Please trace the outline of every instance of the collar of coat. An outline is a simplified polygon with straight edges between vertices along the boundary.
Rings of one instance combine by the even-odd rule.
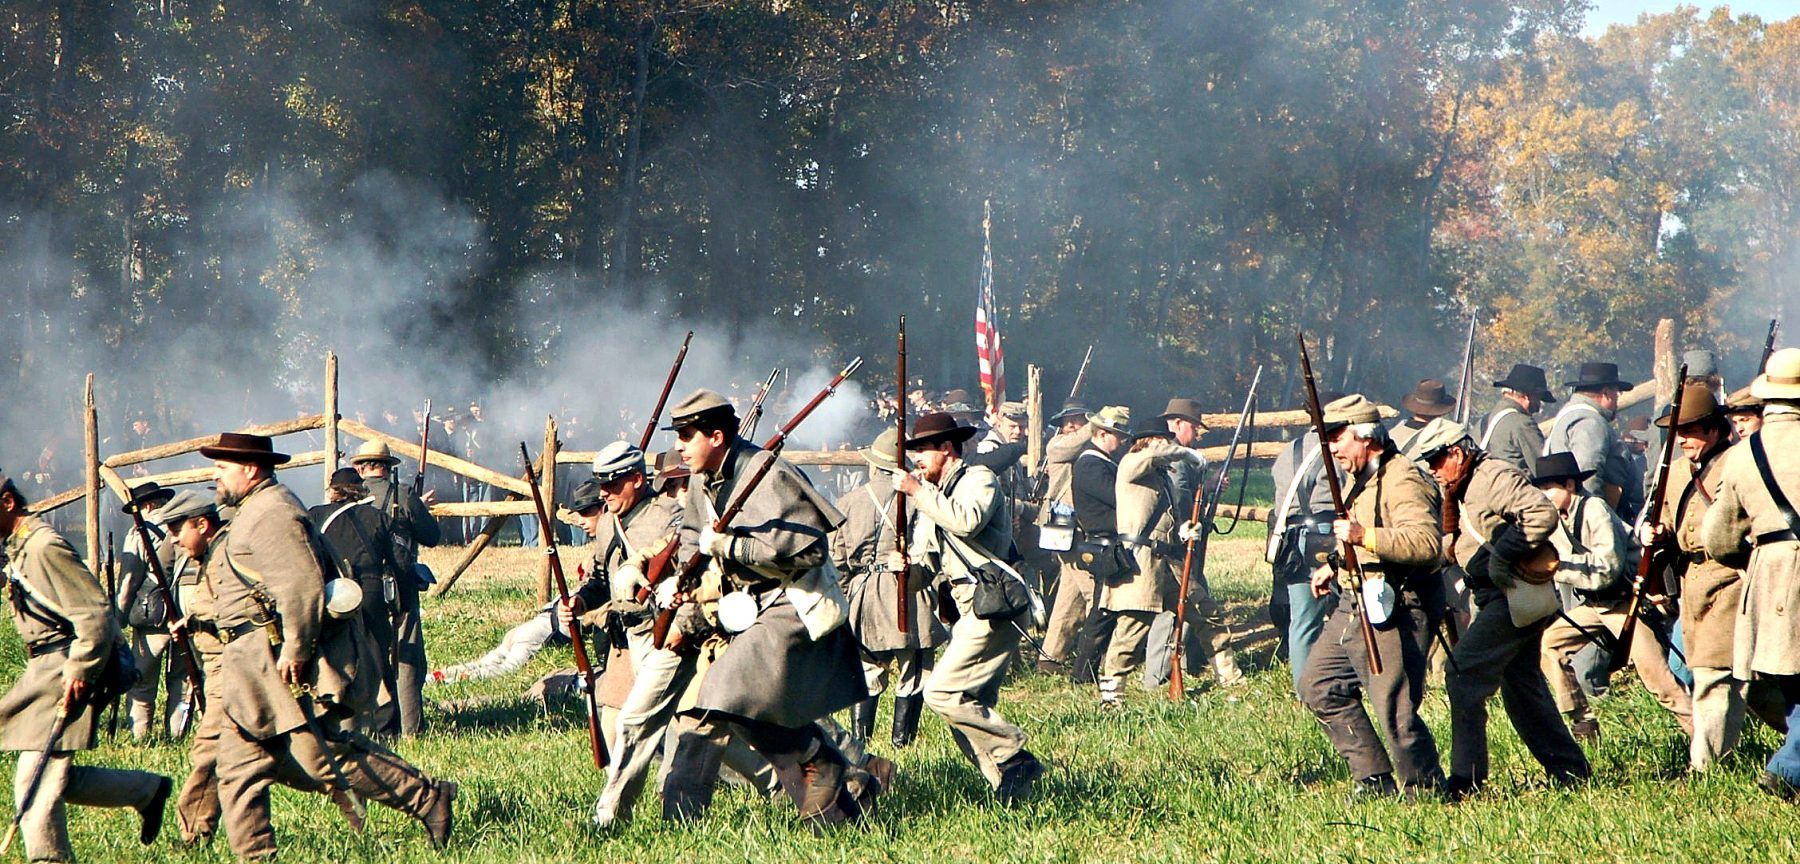
[[[5,547],[8,557],[16,559],[20,556],[24,547],[32,535],[42,528],[48,527],[41,517],[34,515],[26,515],[16,521],[11,535],[5,539]]]

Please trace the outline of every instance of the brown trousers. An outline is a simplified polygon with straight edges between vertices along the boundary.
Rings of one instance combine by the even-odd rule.
[[[190,746],[190,771],[177,796],[176,811],[178,825],[183,842],[192,843],[216,833],[221,813],[216,767],[221,728],[227,722],[217,695],[209,689],[196,707],[202,712]],[[194,633],[193,643],[202,660],[203,682],[220,683],[223,645],[216,638],[204,633]]]
[[[1574,665],[1574,656],[1592,640],[1582,630],[1597,634],[1602,630],[1616,638],[1623,630],[1627,602],[1621,602],[1605,610],[1591,605],[1581,605],[1567,611],[1567,619],[1556,617],[1544,633],[1540,662],[1558,709],[1575,721],[1590,720],[1593,716],[1586,694],[1581,690]],[[1684,731],[1691,736],[1694,729],[1693,699],[1673,675],[1661,642],[1648,623],[1639,618],[1635,625],[1630,658],[1646,688],[1674,715]]]
[[[270,817],[270,789],[276,782],[306,792],[329,793],[336,778],[319,738],[304,728],[258,741],[226,717],[221,719],[216,761],[217,782],[227,835],[234,853],[244,859],[266,858],[276,852],[276,840]],[[359,733],[332,729],[327,731],[327,742],[341,766],[349,786],[355,794],[417,818],[428,812],[440,793],[439,786],[405,760]]]

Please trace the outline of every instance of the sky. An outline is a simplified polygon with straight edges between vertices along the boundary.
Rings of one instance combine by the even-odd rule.
[[[1729,3],[1708,2],[1708,0],[1689,0],[1685,4],[1677,0],[1593,0],[1593,6],[1588,15],[1584,35],[1598,36],[1611,24],[1631,24],[1642,13],[1660,14],[1672,11],[1679,5],[1692,5],[1708,11],[1718,5],[1728,5],[1734,15],[1748,13],[1759,15],[1766,21],[1782,20],[1800,14],[1800,0],[1735,0]]]

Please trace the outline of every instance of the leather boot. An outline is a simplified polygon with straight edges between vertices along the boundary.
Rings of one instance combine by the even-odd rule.
[[[804,788],[799,817],[816,828],[840,824],[853,819],[858,815],[855,804],[845,793],[844,779],[847,767],[836,751],[828,747],[821,747],[814,757],[800,766]]]
[[[878,695],[870,697],[852,706],[852,735],[857,741],[865,744],[873,737],[879,701]]]
[[[922,694],[895,698],[894,716],[891,735],[892,745],[899,750],[910,745],[915,739],[920,718],[923,701]]]

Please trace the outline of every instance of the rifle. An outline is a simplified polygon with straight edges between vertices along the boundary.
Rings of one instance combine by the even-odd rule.
[[[596,769],[606,769],[609,759],[601,728],[601,714],[594,685],[595,677],[587,652],[580,621],[572,618],[569,625],[569,634],[578,671],[584,682],[588,714],[588,728],[592,755]],[[565,607],[569,604],[570,596],[557,545],[555,528],[550,518],[526,444],[521,441],[520,451],[528,484],[530,488],[541,535],[544,539],[546,556],[561,602]],[[553,470],[554,464],[545,466]]]
[[[1178,592],[1177,614],[1170,657],[1170,699],[1179,702],[1185,695],[1182,650],[1186,603],[1191,583],[1196,575],[1203,588],[1207,585],[1204,568],[1208,538],[1211,533],[1230,533],[1215,526],[1215,519],[1239,444],[1246,429],[1254,427],[1254,404],[1263,368],[1260,364],[1255,372],[1225,458],[1208,494],[1206,483],[1197,484],[1192,503],[1192,524],[1196,530],[1193,538],[1187,541]],[[1240,498],[1247,491],[1248,451],[1247,446],[1244,467],[1245,479],[1240,482]],[[1199,574],[1195,573],[1196,560],[1200,566]],[[1233,530],[1239,517],[1233,515]]]
[[[729,504],[714,521],[712,527],[714,532],[723,533],[743,508],[749,497],[771,471],[792,432],[862,364],[860,356],[846,366],[761,448],[769,454],[755,471],[739,484]],[[691,592],[711,559],[703,550],[698,550],[676,569],[671,566],[680,541],[678,536],[672,538],[645,566],[647,587],[642,594],[648,594],[663,580],[674,574],[677,596]],[[675,611],[683,601],[678,599],[658,613],[653,625],[653,643],[658,649],[665,646]]]
[[[1766,339],[1757,369],[1758,373],[1766,372],[1769,359],[1775,350],[1779,319],[1772,318],[1769,323]]]
[[[32,806],[56,744],[70,722],[70,715],[60,702],[57,707],[46,743],[25,785],[9,829],[0,843],[0,855],[8,850],[19,830],[23,819]]]
[[[1076,400],[1084,383],[1090,365],[1093,348],[1091,344],[1087,349],[1069,394],[1068,401]]]
[[[205,701],[202,659],[188,634],[180,627],[183,616],[179,608],[175,586],[171,582],[158,556],[147,524],[142,515],[141,508],[133,506],[130,510],[135,530],[140,542],[148,569],[165,593],[164,620],[171,637],[187,657],[188,661],[187,677],[193,694],[193,703],[197,706],[205,705]]]
[[[906,497],[895,482],[893,498],[895,535],[895,548],[901,559],[901,565],[896,574],[897,585],[897,629],[904,636],[910,632],[910,597],[907,589],[910,564],[907,544],[909,535]],[[897,344],[897,403],[896,426],[897,430],[895,454],[897,470],[906,471],[907,409],[906,336],[905,315],[899,317]]]
[[[1608,659],[1608,674],[1621,670],[1628,663],[1635,630],[1644,596],[1651,593],[1662,595],[1667,590],[1660,576],[1674,541],[1670,540],[1643,550],[1633,584],[1626,615],[1617,644]],[[1670,409],[1670,423],[1663,440],[1654,487],[1656,493],[1645,514],[1645,525],[1660,526],[1669,491],[1666,486],[1675,448],[1676,428],[1680,415],[1685,387],[1678,385]],[[1676,378],[1677,383],[1686,381],[1688,366],[1683,363]]]
[[[1459,380],[1458,403],[1455,413],[1455,422],[1467,426],[1472,411],[1472,392],[1474,377],[1474,358],[1476,323],[1475,315],[1471,314],[1468,326]]]
[[[103,569],[109,603],[117,603],[117,564],[114,554],[115,540],[113,531],[108,531],[106,537],[106,552]],[[115,738],[118,730],[120,703],[125,700],[115,700],[111,707],[107,726],[108,730],[107,735],[109,739]]]
[[[419,466],[418,470],[414,477],[412,488],[413,496],[418,497],[424,495],[426,474],[428,462],[428,449],[430,434],[432,401],[428,397],[424,402],[424,419],[421,436]]]
[[[1314,431],[1320,443],[1322,458],[1330,459],[1329,445],[1315,379],[1304,334],[1297,332],[1308,408]],[[1358,602],[1361,635],[1369,655],[1370,669],[1373,675],[1383,675],[1383,666],[1373,627],[1365,604]],[[1360,592],[1364,577],[1362,568],[1353,547],[1347,542],[1340,542],[1340,562],[1350,575],[1348,588]],[[1349,515],[1337,472],[1328,464],[1325,473],[1336,519],[1347,519]]]
[[[673,386],[687,355],[694,333],[690,329],[687,333],[668,374],[652,413],[647,420],[638,445],[640,451],[647,453],[649,444],[656,428],[656,422],[665,406]]]
[[[740,424],[739,437],[748,438],[753,437],[764,411],[764,403],[781,371],[779,367],[775,367],[757,393],[748,411]]]

